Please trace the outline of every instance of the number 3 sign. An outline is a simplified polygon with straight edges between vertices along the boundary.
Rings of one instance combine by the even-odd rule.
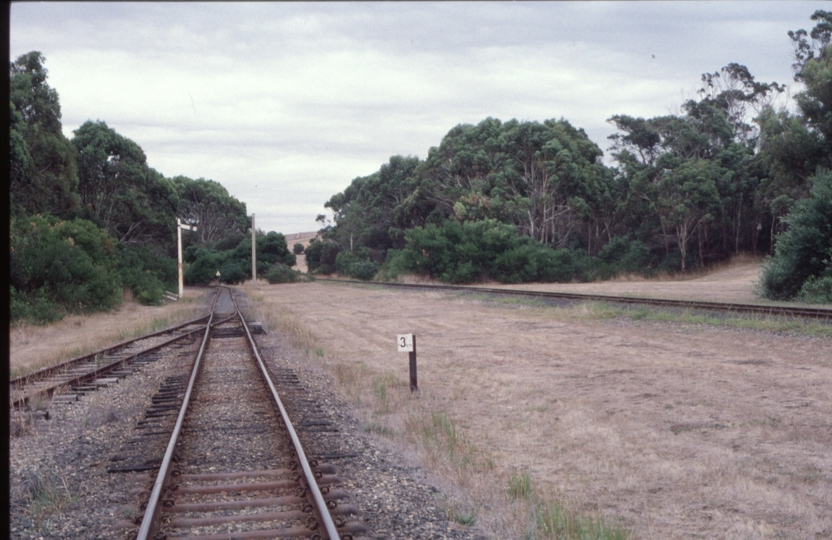
[[[413,352],[413,334],[402,334],[397,336],[397,344],[399,352]]]

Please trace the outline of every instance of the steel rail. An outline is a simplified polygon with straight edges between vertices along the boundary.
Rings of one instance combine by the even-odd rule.
[[[96,368],[71,378],[59,381],[49,387],[38,389],[37,393],[52,396],[58,388],[69,386],[95,379],[102,375],[142,356],[161,349],[176,342],[183,340],[197,333],[205,331],[201,328],[182,334],[160,343]],[[20,408],[27,405],[31,396],[25,395],[16,399],[10,399],[10,408]],[[232,316],[210,325],[216,326],[236,317]],[[137,341],[160,334],[155,333],[133,340]],[[55,370],[52,375],[59,374],[62,370]],[[203,320],[209,317],[206,316],[196,320]],[[70,367],[65,365],[64,369]]]
[[[209,316],[205,315],[187,322],[129,340],[127,340],[97,351],[76,357],[56,365],[40,369],[40,370],[18,377],[9,381],[10,386],[13,388],[20,386],[24,386],[33,380],[45,378],[53,373],[61,371],[71,367],[76,364],[93,359],[99,355],[104,355],[124,348],[135,342],[178,330],[178,329],[193,325],[205,320]]]
[[[249,345],[257,361],[259,367],[268,385],[274,399],[280,411],[285,427],[291,438],[294,448],[303,471],[307,486],[316,504],[324,526],[330,540],[340,540],[340,536],[328,510],[326,502],[318,486],[299,439],[281,399],[262,359],[246,322],[235,302],[234,303],[247,336]]]
[[[402,288],[459,291],[501,295],[507,295],[557,299],[648,305],[687,309],[695,309],[728,312],[779,315],[832,320],[832,308],[817,308],[790,306],[773,306],[750,304],[712,302],[689,300],[679,300],[644,298],[586,294],[514,289],[503,289],[456,285],[405,283],[349,280],[336,278],[329,278],[321,281],[354,284],[371,285]]]
[[[195,360],[189,381],[170,440],[168,444],[152,491],[145,512],[136,540],[147,540],[151,534],[155,533],[156,519],[161,508],[159,502],[162,491],[169,478],[170,467],[190,400],[205,348],[209,338],[216,304],[220,294],[218,289],[213,302],[201,345]]]

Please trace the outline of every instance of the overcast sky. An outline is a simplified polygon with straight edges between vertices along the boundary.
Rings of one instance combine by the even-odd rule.
[[[324,212],[323,203],[357,177],[372,174],[394,154],[424,157],[453,126],[462,123],[475,124],[488,117],[536,121],[561,117],[585,131],[606,153],[612,128],[605,121],[614,114],[649,117],[673,113],[700,88],[700,76],[734,62],[746,65],[759,82],[789,83],[792,95],[801,88],[792,81],[792,46],[786,32],[814,26],[809,16],[817,9],[829,9],[828,2],[762,1],[623,2],[538,2],[124,3],[12,3],[10,60],[35,49],[45,55],[50,85],[59,92],[66,137],[87,120],[100,120],[143,147],[150,166],[169,177],[179,175],[217,180],[255,215],[258,229],[288,233],[316,230],[315,216]]]

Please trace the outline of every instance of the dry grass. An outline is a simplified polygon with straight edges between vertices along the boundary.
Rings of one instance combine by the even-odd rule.
[[[199,316],[205,309],[202,300],[203,292],[198,290],[187,290],[184,298],[178,302],[159,306],[143,306],[128,300],[114,312],[89,315],[71,315],[58,322],[42,326],[19,324],[10,325],[10,378],[19,377],[105,347],[114,343],[139,336],[143,334],[162,329]]]
[[[411,393],[408,373],[390,369],[380,370],[355,359],[364,355],[378,356],[378,349],[356,350],[342,349],[321,338],[319,333],[309,328],[294,310],[276,301],[280,286],[270,290],[259,290],[253,294],[261,302],[253,308],[270,329],[286,334],[295,348],[305,352],[309,361],[317,363],[332,374],[342,395],[355,407],[366,431],[430,471],[433,480],[445,495],[445,508],[450,519],[461,525],[479,524],[499,538],[618,539],[631,538],[625,529],[609,525],[602,516],[573,509],[542,494],[531,493],[522,501],[513,500],[510,489],[505,489],[511,480],[510,474],[496,470],[491,451],[471,440],[457,425],[456,415],[449,410],[445,399],[428,388]]]
[[[355,408],[366,430],[430,471],[432,481],[444,494],[449,517],[461,524],[475,522],[495,538],[627,538],[631,529],[641,538],[803,538],[832,531],[832,520],[824,516],[832,490],[829,456],[821,457],[829,442],[829,430],[819,429],[832,410],[828,392],[831,345],[828,337],[774,336],[766,325],[740,330],[682,315],[669,318],[636,308],[630,314],[586,304],[558,310],[530,301],[485,301],[469,295],[334,285],[321,282],[265,287],[258,291],[264,316],[274,318],[274,329],[288,332],[309,360],[332,372],[340,391]],[[395,351],[395,334],[413,331],[419,336],[419,394],[409,392],[407,356]]]

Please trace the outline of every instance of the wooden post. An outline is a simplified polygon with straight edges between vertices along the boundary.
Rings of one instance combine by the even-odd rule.
[[[416,347],[416,338],[414,333],[412,336],[412,351],[409,352],[410,376],[410,386],[411,392],[418,391],[417,372]]]
[[[181,221],[179,217],[176,220],[177,237],[178,259],[178,295],[180,299],[184,296],[183,276],[183,260],[182,249],[181,226]]]

